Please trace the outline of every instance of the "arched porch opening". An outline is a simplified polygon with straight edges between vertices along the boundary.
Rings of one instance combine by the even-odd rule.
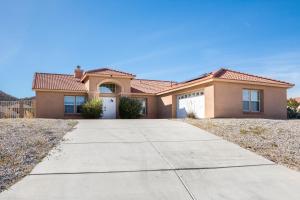
[[[120,82],[116,80],[110,79],[106,79],[102,81],[97,85],[97,89],[100,95],[108,95],[110,94],[115,96],[116,95],[124,91],[124,88]]]

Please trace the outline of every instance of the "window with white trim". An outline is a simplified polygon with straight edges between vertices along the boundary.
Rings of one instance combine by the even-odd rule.
[[[111,94],[111,93],[115,93],[116,89],[116,85],[114,84],[101,84],[99,88],[100,93]]]
[[[243,111],[246,112],[260,112],[261,110],[261,91],[259,90],[255,90],[243,89]]]
[[[82,111],[82,106],[85,102],[86,101],[86,97],[84,96],[64,96],[64,112],[67,114],[81,113]]]

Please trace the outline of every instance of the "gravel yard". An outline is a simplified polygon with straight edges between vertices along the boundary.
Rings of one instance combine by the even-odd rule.
[[[70,130],[75,126],[77,122],[72,120],[37,119],[0,119],[0,192],[6,189],[11,185],[29,173],[37,163],[41,161],[53,147],[59,143],[66,132]]]
[[[199,120],[195,119],[184,119],[184,121],[215,134],[227,140],[235,143],[258,154],[263,156],[276,163],[281,164],[296,170],[300,171],[300,120],[280,120],[258,119],[203,119]]]

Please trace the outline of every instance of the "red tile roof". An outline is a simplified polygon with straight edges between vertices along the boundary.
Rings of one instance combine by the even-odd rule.
[[[277,84],[292,85],[292,84],[285,82],[269,78],[258,76],[240,72],[235,71],[227,69],[221,68],[221,69],[217,71],[212,73],[214,78],[226,79],[229,80],[248,81],[258,82],[265,83]]]
[[[154,80],[140,79],[133,79],[131,82],[131,92],[134,93],[150,93],[154,94],[165,90],[171,88],[172,85],[177,83],[169,81]]]
[[[241,81],[248,81],[258,83],[265,83],[281,85],[288,87],[292,87],[294,85],[293,84],[268,78],[263,77],[249,74],[235,71],[227,69],[222,68],[214,72],[207,73],[197,77],[177,84],[172,87],[162,91],[160,91],[164,93],[175,90],[180,90],[181,87],[188,86],[202,81],[211,79],[212,78],[228,80]]]
[[[170,91],[174,89],[178,90],[182,87],[186,86],[206,80],[210,80],[211,78],[228,80],[243,81],[249,81],[257,83],[265,83],[281,85],[288,87],[294,86],[293,84],[268,78],[257,76],[222,68],[215,72],[208,73],[187,81],[179,83],[168,81],[153,80],[141,79],[133,79],[131,82],[131,92],[136,93],[149,93],[153,94]],[[58,74],[40,73],[36,73],[33,84],[33,89],[61,90],[72,91],[86,91],[85,85],[78,79],[72,75]],[[85,74],[92,73],[97,73],[105,75],[114,75],[121,76],[134,77],[134,75],[127,73],[119,71],[106,68],[102,68],[100,69],[92,70],[85,72]]]
[[[33,84],[33,89],[37,89],[56,90],[77,91],[82,92],[86,92],[86,89],[84,84],[79,81],[81,80],[76,78],[72,75],[60,74],[40,73],[35,73]]]
[[[295,100],[300,103],[300,97],[296,97]]]
[[[89,70],[84,73],[87,74],[93,74],[106,75],[119,76],[134,77],[136,76],[133,74],[128,73],[112,69],[108,68],[98,68],[100,69]]]

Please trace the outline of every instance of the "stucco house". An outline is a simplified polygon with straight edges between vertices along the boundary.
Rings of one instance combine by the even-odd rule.
[[[72,75],[63,74],[35,73],[33,83],[33,89],[36,93],[36,116],[42,118],[73,118],[80,117],[81,106],[86,100],[94,98],[101,98],[103,101],[103,118],[118,118],[118,106],[119,98],[123,96],[139,99],[143,105],[142,115],[146,118],[181,118],[185,117],[190,113],[194,113],[197,118],[226,118],[230,117],[241,118],[249,118],[253,117],[268,118],[286,119],[287,115],[286,107],[287,89],[293,87],[293,84],[285,82],[239,72],[222,68],[214,72],[208,73],[186,81],[177,83],[170,81],[157,80],[137,79],[135,75],[129,73],[106,68],[84,71],[77,67]]]

